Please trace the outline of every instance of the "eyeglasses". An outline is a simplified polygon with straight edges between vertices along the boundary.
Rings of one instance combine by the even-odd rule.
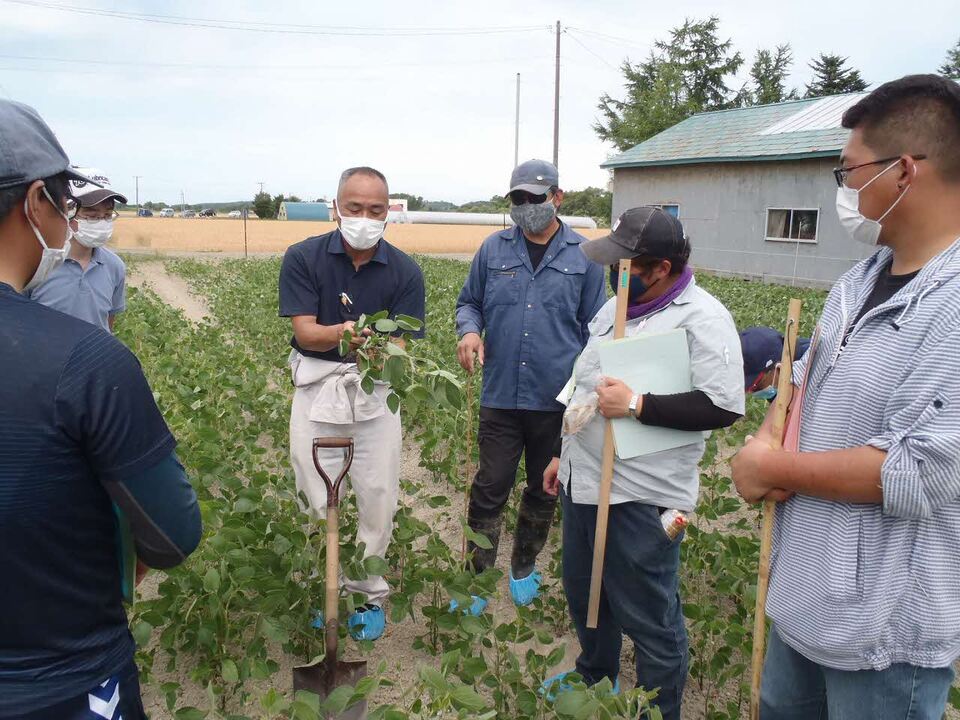
[[[843,187],[846,183],[847,178],[850,172],[856,169],[873,165],[885,163],[891,163],[902,156],[895,156],[876,160],[859,164],[854,166],[834,168],[832,172],[839,187]],[[907,155],[916,161],[926,159],[926,155],[922,154]]]
[[[65,214],[68,220],[68,221],[73,220],[76,216],[79,210],[79,205],[76,201],[69,197],[66,201],[66,207]]]
[[[547,201],[548,194],[533,194],[520,190],[516,190],[509,193],[509,197],[513,205],[517,206],[527,204],[541,204]]]
[[[83,213],[79,214],[78,219],[93,221],[106,220],[115,220],[120,217],[118,211],[112,211],[105,214],[99,214],[95,213],[89,214]]]

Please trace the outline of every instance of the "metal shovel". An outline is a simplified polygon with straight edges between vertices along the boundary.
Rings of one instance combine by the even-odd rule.
[[[353,686],[367,674],[367,661],[338,661],[339,624],[338,620],[339,598],[339,497],[341,485],[350,468],[354,454],[354,443],[352,438],[327,437],[313,439],[313,456],[314,464],[327,489],[326,567],[325,610],[324,615],[326,652],[324,658],[310,665],[293,667],[293,685],[295,693],[301,690],[316,693],[323,701],[338,687],[346,685]],[[319,462],[319,449],[345,448],[344,464],[334,483],[326,473]],[[363,701],[332,717],[344,720],[363,720],[367,714],[366,702]]]

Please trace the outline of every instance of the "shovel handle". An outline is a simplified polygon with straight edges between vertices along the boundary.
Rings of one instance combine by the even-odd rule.
[[[354,455],[354,438],[330,437],[320,437],[313,440],[313,462],[326,487],[327,493],[327,508],[337,508],[339,504],[340,487],[351,466]],[[330,477],[321,466],[319,455],[320,449],[341,448],[346,449],[344,463],[335,481],[331,481]]]

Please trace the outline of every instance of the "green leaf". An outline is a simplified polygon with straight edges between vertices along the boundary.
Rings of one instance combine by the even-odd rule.
[[[350,345],[349,341],[345,339],[341,339],[339,343],[338,351],[341,356],[347,356],[350,352]]]
[[[253,512],[257,510],[256,504],[251,500],[242,496],[235,502],[233,509],[234,512],[244,514]]]
[[[447,692],[450,686],[447,680],[440,672],[433,668],[428,666],[421,666],[419,670],[420,677],[427,685],[431,687],[437,692],[441,694]]]
[[[486,703],[480,695],[470,687],[461,685],[454,689],[451,695],[451,699],[456,707],[476,712],[482,710],[486,707]]]
[[[341,686],[336,688],[327,696],[326,700],[321,704],[324,711],[335,715],[341,713],[347,706],[354,693],[353,688],[349,686]]]
[[[175,720],[202,720],[207,717],[207,711],[203,711],[194,707],[187,706],[179,709],[174,713]]]
[[[422,321],[409,315],[399,314],[395,317],[397,325],[402,329],[406,331],[411,331],[411,332],[420,330],[423,326]]]
[[[154,626],[149,623],[142,620],[134,625],[131,630],[135,642],[138,647],[145,647],[149,642],[152,632]]]
[[[960,709],[960,687],[955,686],[950,689],[949,694],[949,701],[952,706],[957,709]]]
[[[485,536],[475,531],[465,524],[464,528],[468,541],[473,543],[479,548],[489,550],[493,548],[492,542]]]
[[[391,413],[395,414],[399,411],[400,405],[400,398],[395,392],[391,392],[386,398],[386,402],[387,406]]]
[[[369,374],[364,374],[361,380],[361,388],[366,394],[370,395],[374,393],[375,386],[374,381]]]
[[[239,681],[239,672],[237,666],[233,660],[226,658],[221,665],[221,677],[228,683],[235,683]]]
[[[221,579],[217,569],[211,568],[204,574],[203,583],[204,590],[211,593],[215,593],[219,591],[221,583]]]
[[[386,318],[384,319],[377,320],[374,326],[377,331],[383,333],[391,333],[398,330],[398,324],[394,321]]]
[[[389,566],[385,559],[377,556],[371,556],[363,559],[363,566],[369,576],[370,575],[381,576],[389,572]]]

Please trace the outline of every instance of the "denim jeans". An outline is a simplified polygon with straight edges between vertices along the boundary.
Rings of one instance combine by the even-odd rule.
[[[883,670],[842,671],[820,665],[806,658],[783,642],[773,626],[770,632],[761,688],[761,720],[941,720],[945,711],[947,696],[954,677],[952,668],[926,668],[900,663]]]
[[[606,677],[613,683],[619,674],[623,633],[635,644],[637,683],[647,690],[660,689],[656,700],[665,720],[679,720],[682,695],[688,671],[688,643],[678,588],[680,536],[671,542],[661,524],[658,508],[638,502],[611,504],[597,629],[587,629],[586,624],[597,512],[596,505],[577,504],[561,489],[563,513],[563,585],[581,647],[575,670],[591,685]]]

